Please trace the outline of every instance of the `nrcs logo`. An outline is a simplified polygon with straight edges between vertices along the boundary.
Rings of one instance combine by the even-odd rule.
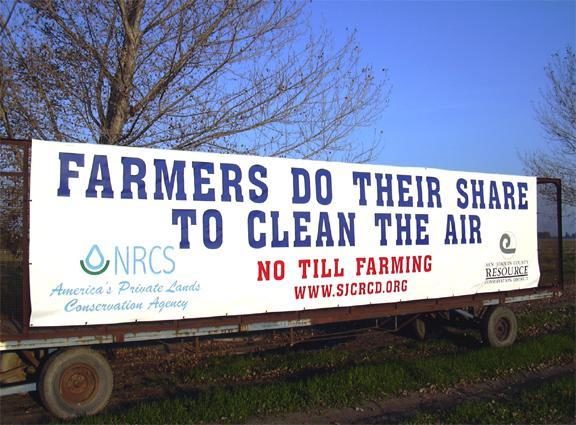
[[[137,245],[132,246],[115,246],[113,255],[114,275],[151,275],[170,274],[175,271],[176,264],[172,256],[174,249],[172,246],[156,246],[148,247]],[[80,261],[81,270],[90,275],[99,275],[103,273],[109,268],[111,261],[104,255],[102,250],[98,244],[94,244],[88,251],[86,257]]]
[[[104,273],[107,269],[111,261],[105,259],[98,245],[94,244],[88,252],[84,260],[80,260],[80,266],[84,272],[90,275],[98,275]]]

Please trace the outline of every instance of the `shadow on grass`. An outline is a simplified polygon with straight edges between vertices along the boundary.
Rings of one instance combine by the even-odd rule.
[[[426,337],[423,343],[442,340],[459,348],[470,350],[476,350],[483,347],[482,341],[478,329],[474,328],[470,323],[465,322],[448,324],[447,322],[434,320],[427,321],[428,328]],[[409,328],[399,330],[398,334],[410,340],[416,341],[420,341]]]
[[[481,340],[478,330],[471,328],[465,329],[456,328],[444,327],[438,332],[440,333],[438,338],[443,339],[453,344],[458,347],[467,349],[476,350],[481,348],[484,346]]]

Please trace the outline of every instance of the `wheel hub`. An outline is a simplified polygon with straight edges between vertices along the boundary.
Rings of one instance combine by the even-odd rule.
[[[495,333],[497,338],[501,341],[507,339],[510,334],[510,330],[511,326],[508,320],[504,318],[501,318],[497,323],[495,329]]]
[[[71,403],[81,404],[91,399],[97,391],[98,385],[98,378],[96,372],[89,365],[79,364],[66,369],[62,375],[60,381],[60,391],[64,399]]]

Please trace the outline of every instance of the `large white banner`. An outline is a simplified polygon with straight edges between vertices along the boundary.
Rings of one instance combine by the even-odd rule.
[[[539,280],[536,219],[536,178],[412,168],[310,161],[51,142],[32,141],[30,229],[31,326],[83,325],[206,317],[386,303],[535,287]]]

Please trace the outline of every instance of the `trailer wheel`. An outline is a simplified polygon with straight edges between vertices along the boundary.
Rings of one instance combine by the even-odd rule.
[[[93,350],[85,348],[73,348],[57,352],[49,358],[42,370],[38,385],[39,395],[46,409],[60,419],[68,419],[80,416],[91,415],[98,413],[106,406],[111,396],[113,385],[113,378],[112,371],[106,359],[100,354]]]
[[[429,330],[429,326],[426,320],[422,317],[418,317],[410,323],[410,331],[414,338],[420,341],[424,341],[428,338]]]
[[[506,307],[500,306],[495,306],[488,309],[482,318],[481,328],[483,341],[490,346],[499,348],[509,346],[513,344],[517,336],[518,325],[517,324],[517,320],[513,312]]]

